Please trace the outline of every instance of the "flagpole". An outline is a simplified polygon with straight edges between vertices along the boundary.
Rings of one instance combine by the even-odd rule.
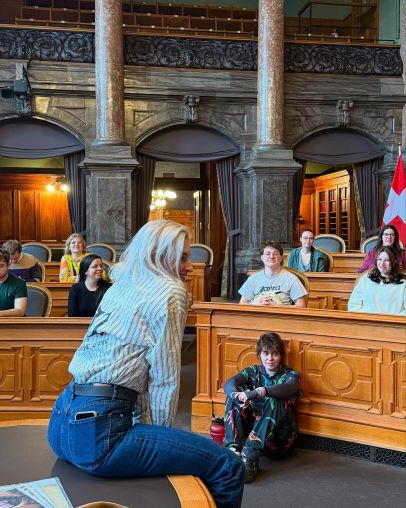
[[[398,143],[398,156],[401,156],[402,154],[402,147],[401,143]]]

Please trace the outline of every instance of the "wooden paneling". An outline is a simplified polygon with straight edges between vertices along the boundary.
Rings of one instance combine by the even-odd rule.
[[[157,209],[150,211],[148,220],[151,221],[160,219],[164,219],[171,220],[178,223],[185,225],[190,230],[191,234],[191,243],[194,243],[195,239],[194,226],[194,210],[175,210],[161,209]]]
[[[10,189],[2,189],[0,186],[0,241],[2,241],[15,237],[14,230],[15,232],[14,223],[15,223],[14,218],[15,214],[14,199],[13,191]]]
[[[259,308],[229,304],[198,303],[193,307],[197,315],[198,364],[197,375],[197,393],[192,402],[192,431],[207,433],[212,414],[223,414],[225,394],[222,388],[226,379],[249,364],[258,363],[255,353],[255,343],[261,334],[270,330],[280,334],[286,344],[286,363],[301,373],[303,394],[297,410],[299,428],[301,432],[399,450],[404,448],[406,433],[405,419],[406,415],[404,388],[406,382],[405,355],[406,337],[404,331],[405,319],[399,316],[390,316],[305,309]]]
[[[71,234],[72,230],[70,222],[66,193],[58,190],[52,192],[46,191],[46,185],[54,182],[59,175],[10,174],[1,174],[0,195],[0,242],[13,238],[17,239],[22,242],[36,241],[51,244],[63,241]]]
[[[22,418],[47,418],[57,397],[70,381],[71,377],[68,371],[68,367],[75,351],[80,344],[86,332],[90,322],[90,318],[26,318],[22,319],[2,318],[0,330],[0,404],[0,420],[10,420]]]

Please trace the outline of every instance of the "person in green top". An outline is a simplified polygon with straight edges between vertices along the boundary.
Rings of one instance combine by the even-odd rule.
[[[0,248],[0,317],[20,317],[24,316],[27,304],[27,289],[25,281],[9,273],[10,255],[6,250]]]
[[[313,231],[309,229],[305,229],[302,233],[300,238],[301,246],[292,250],[288,256],[288,266],[302,272],[324,272],[328,271],[328,260],[325,254],[312,246],[315,238]]]

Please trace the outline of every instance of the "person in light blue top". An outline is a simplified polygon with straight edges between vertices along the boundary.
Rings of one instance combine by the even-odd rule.
[[[313,247],[314,239],[315,237],[313,231],[309,229],[305,229],[300,236],[301,247],[293,249],[288,256],[288,266],[302,272],[326,272],[328,269],[328,260],[325,254],[319,250]]]
[[[301,282],[295,274],[283,269],[282,265],[283,255],[283,250],[280,244],[276,242],[269,241],[261,244],[259,251],[265,269],[256,272],[250,276],[239,290],[241,297],[239,304],[247,304],[263,306],[277,306],[294,305],[300,308],[306,306],[305,296],[308,294]]]
[[[93,475],[123,477],[136,477],[191,474],[201,478],[211,492],[218,508],[240,508],[244,482],[244,466],[241,459],[230,451],[203,437],[172,428],[178,404],[181,360],[181,348],[188,306],[188,295],[184,283],[187,275],[191,271],[189,233],[186,227],[171,221],[160,220],[150,222],[143,226],[131,242],[110,274],[115,283],[106,293],[98,308],[81,345],[76,352],[69,367],[73,380],[57,400],[52,411],[48,429],[48,440],[54,452],[62,459]]]

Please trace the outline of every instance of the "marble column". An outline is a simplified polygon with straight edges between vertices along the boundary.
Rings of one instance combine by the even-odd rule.
[[[259,0],[258,5],[259,14],[258,53],[257,140],[253,150],[251,159],[242,163],[234,172],[241,179],[240,186],[241,191],[242,223],[236,262],[237,271],[239,276],[258,266],[259,257],[258,247],[261,242],[270,240],[279,242],[285,247],[292,247],[294,227],[293,207],[294,177],[301,166],[293,160],[293,151],[284,146],[284,0]]]
[[[135,190],[137,161],[132,157],[131,150],[125,138],[124,90],[123,40],[122,21],[122,0],[96,0],[95,5],[95,93],[96,99],[95,138],[86,149],[86,156],[81,169],[87,173],[86,195],[87,199],[87,238],[89,242],[102,242],[111,244],[120,252],[134,233]]]

